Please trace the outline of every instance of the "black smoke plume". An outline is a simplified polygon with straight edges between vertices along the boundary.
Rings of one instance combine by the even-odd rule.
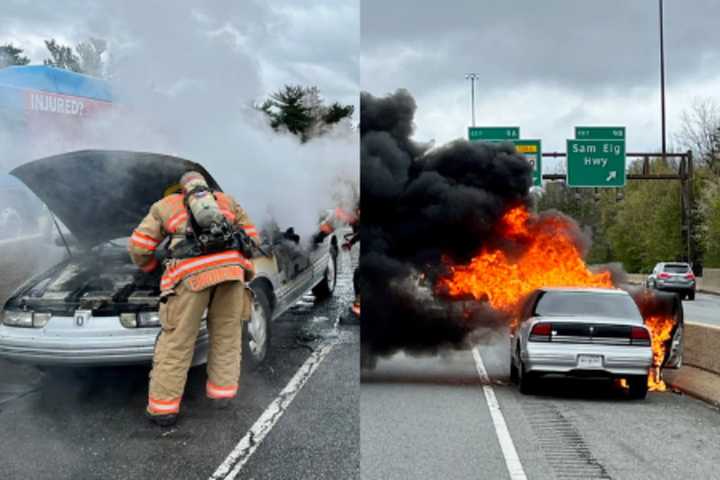
[[[448,302],[437,298],[431,290],[436,278],[445,272],[445,255],[454,262],[468,262],[490,236],[497,222],[510,207],[530,204],[531,166],[521,155],[516,154],[511,144],[470,143],[462,139],[436,148],[411,140],[416,102],[407,90],[399,90],[385,97],[376,97],[368,93],[361,94],[361,208],[362,216],[361,245],[362,344],[365,356],[387,355],[401,349],[411,352],[433,352],[441,348],[462,348],[485,327],[495,327],[504,320],[484,304],[476,302]]]

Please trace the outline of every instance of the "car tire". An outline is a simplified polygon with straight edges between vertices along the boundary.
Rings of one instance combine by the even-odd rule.
[[[537,385],[537,376],[535,373],[526,371],[522,362],[521,361],[518,373],[518,383],[521,394],[528,395],[535,393]]]
[[[254,294],[253,312],[250,320],[243,322],[242,349],[242,364],[243,368],[251,371],[257,369],[263,362],[266,358],[269,350],[271,339],[271,309],[267,292],[261,287],[253,290]]]
[[[645,399],[647,395],[648,391],[648,381],[647,376],[643,375],[635,375],[627,377],[627,381],[629,388],[628,392],[631,399],[640,400]]]
[[[688,300],[693,301],[695,300],[695,292],[694,290],[689,292],[688,291],[687,296]]]
[[[337,278],[337,251],[335,247],[331,247],[328,264],[324,272],[323,279],[311,290],[317,300],[322,301],[331,297],[335,289]]]

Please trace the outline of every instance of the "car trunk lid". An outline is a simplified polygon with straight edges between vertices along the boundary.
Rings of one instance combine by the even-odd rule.
[[[649,346],[649,341],[638,342],[637,335],[647,331],[641,323],[619,319],[609,319],[601,317],[595,318],[588,317],[576,318],[571,318],[559,316],[549,317],[537,317],[537,321],[531,329],[530,341],[547,341],[555,343],[572,343],[618,345],[638,345],[643,344]],[[544,335],[535,335],[536,330]]]

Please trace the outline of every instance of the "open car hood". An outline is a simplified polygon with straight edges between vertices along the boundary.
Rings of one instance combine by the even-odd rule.
[[[201,165],[181,158],[161,154],[123,151],[97,150],[83,150],[44,158],[27,163],[9,172],[27,185],[67,227],[83,246],[92,246],[116,238],[127,237],[148,212],[151,205],[177,186],[179,179],[185,171],[196,170],[203,174],[211,188],[220,189],[216,182]]]

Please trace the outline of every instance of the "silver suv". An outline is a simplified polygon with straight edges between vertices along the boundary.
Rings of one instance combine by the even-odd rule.
[[[649,288],[666,291],[676,292],[684,299],[695,300],[696,280],[689,263],[657,263],[652,272],[648,277],[645,285]]]

